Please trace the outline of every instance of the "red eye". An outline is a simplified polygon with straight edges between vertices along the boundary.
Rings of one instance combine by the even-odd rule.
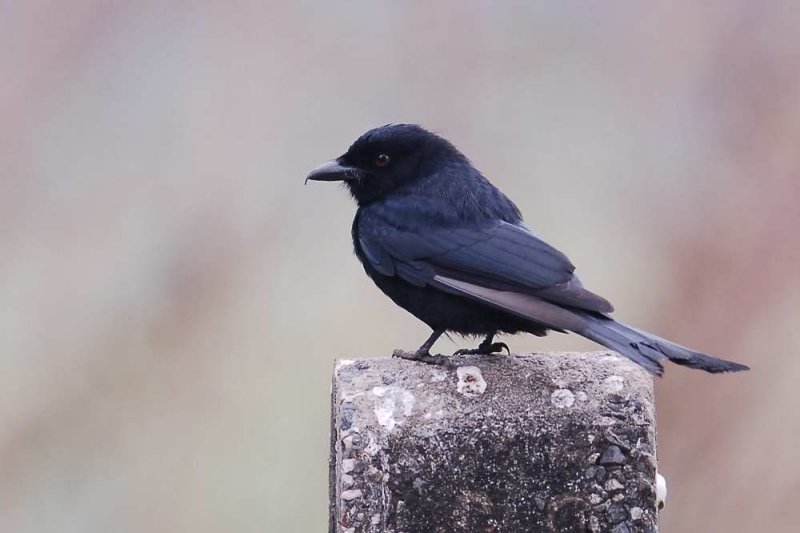
[[[389,156],[385,154],[380,154],[376,157],[374,162],[376,166],[380,167],[384,167],[389,164],[390,160]]]

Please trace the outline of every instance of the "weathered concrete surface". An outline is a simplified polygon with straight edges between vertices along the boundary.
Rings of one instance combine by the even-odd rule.
[[[627,360],[609,352],[587,353],[552,353],[521,356],[472,356],[453,358],[461,366],[456,370],[387,358],[337,362],[332,390],[331,481],[331,532],[525,532],[548,531],[633,533],[656,531],[656,449],[652,380],[648,373]]]

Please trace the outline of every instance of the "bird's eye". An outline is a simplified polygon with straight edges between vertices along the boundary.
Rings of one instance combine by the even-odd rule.
[[[385,154],[381,154],[377,155],[374,161],[375,165],[379,167],[384,167],[389,164],[390,160],[389,156]]]

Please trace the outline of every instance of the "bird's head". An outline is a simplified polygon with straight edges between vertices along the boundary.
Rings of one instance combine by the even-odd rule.
[[[343,155],[316,168],[307,176],[306,181],[343,181],[357,202],[362,205],[378,200],[395,191],[434,173],[444,165],[466,162],[466,158],[447,140],[417,125],[407,124],[390,124],[369,131],[360,136]]]

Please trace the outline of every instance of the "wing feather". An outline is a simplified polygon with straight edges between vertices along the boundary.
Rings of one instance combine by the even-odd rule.
[[[508,304],[511,293],[519,293],[520,300],[512,298],[510,305],[515,308],[535,305],[540,312],[544,303],[555,304],[604,313],[614,311],[608,301],[584,288],[574,273],[574,266],[564,254],[548,244],[522,225],[501,221],[494,221],[468,227],[456,223],[434,226],[419,223],[420,231],[398,226],[380,218],[367,216],[360,220],[359,243],[368,261],[382,274],[388,276],[396,275],[415,286],[438,285],[451,291],[458,290],[472,298],[486,300],[488,293],[481,293],[473,287],[482,287],[493,292],[490,296]],[[467,292],[464,286],[454,286],[454,282],[466,283],[471,288]],[[436,281],[436,276],[442,276],[451,282]]]
[[[451,292],[472,297],[493,306],[552,328],[580,332],[586,327],[585,321],[575,313],[531,295],[518,292],[501,291],[438,275],[433,278],[435,282],[448,288]]]

